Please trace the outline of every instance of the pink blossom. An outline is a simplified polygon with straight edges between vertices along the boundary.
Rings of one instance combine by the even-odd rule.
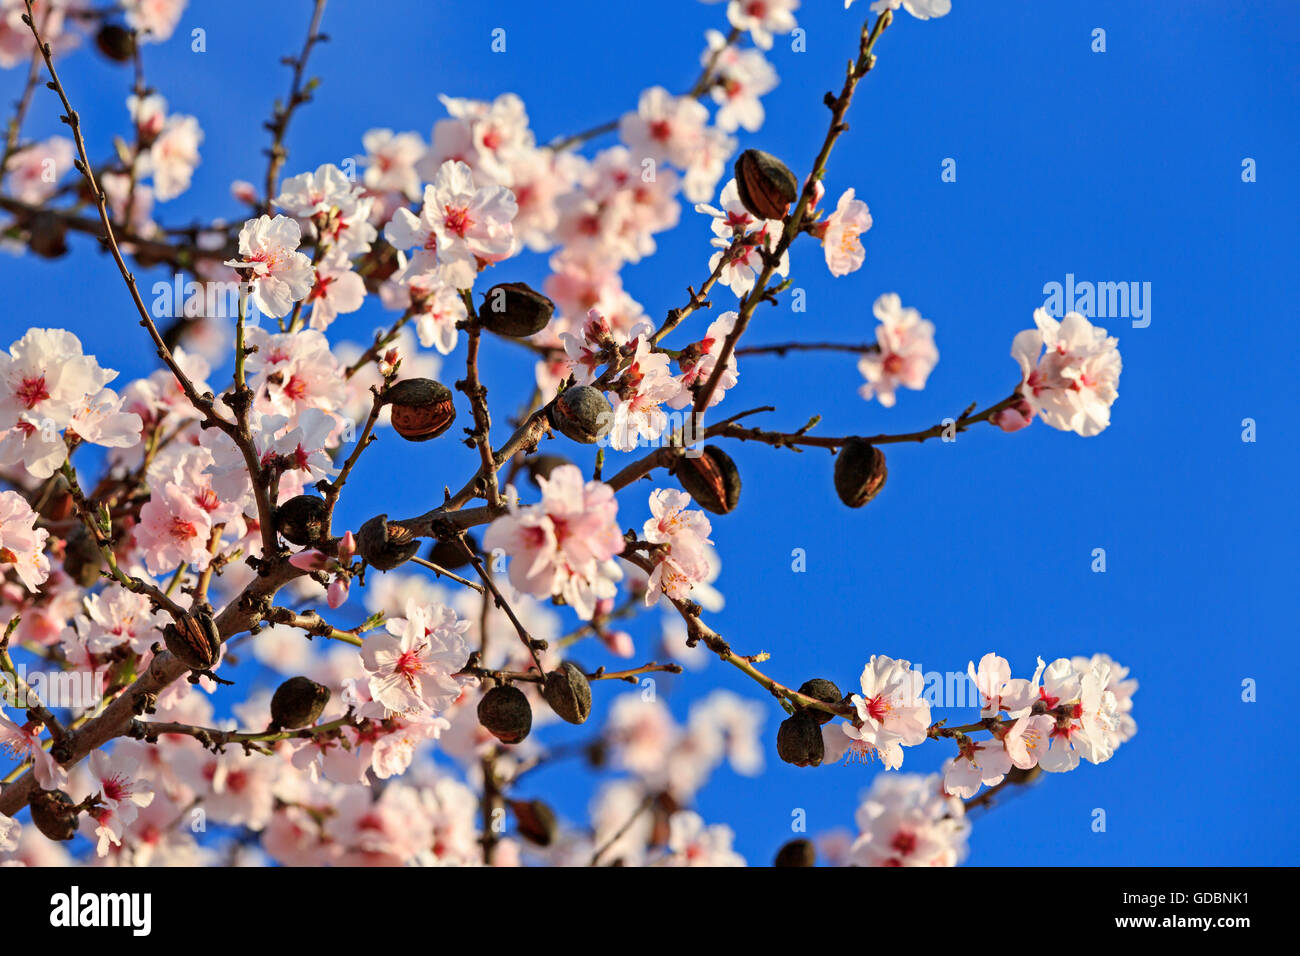
[[[938,362],[939,354],[934,342],[934,324],[922,318],[916,309],[902,307],[898,294],[888,293],[879,297],[873,305],[873,311],[880,323],[876,330],[878,352],[864,354],[858,364],[859,370],[868,381],[858,390],[864,399],[875,397],[886,407],[893,407],[896,401],[896,389],[901,386],[916,390],[923,389],[928,376]]]
[[[720,314],[709,326],[703,339],[683,349],[676,359],[681,372],[677,379],[681,387],[679,394],[667,403],[674,408],[683,408],[693,403],[695,398],[693,389],[704,386],[713,374],[727,337],[733,330],[738,314],[734,311],[728,311]],[[721,402],[727,390],[736,385],[739,378],[734,351],[730,355],[709,401],[709,408]]]
[[[41,430],[47,426],[60,431],[82,410],[90,396],[95,395],[117,376],[117,372],[101,368],[95,357],[84,355],[81,342],[73,333],[59,329],[33,328],[0,355],[0,429],[7,429],[24,422]]]
[[[671,866],[741,867],[745,865],[744,859],[732,849],[734,834],[730,827],[719,824],[706,826],[702,818],[694,811],[684,810],[673,814],[669,821],[668,855],[662,863]]]
[[[430,270],[440,270],[446,282],[457,288],[470,288],[477,270],[476,259],[494,263],[508,257],[513,247],[512,221],[518,211],[513,194],[503,186],[476,186],[470,168],[464,163],[449,160],[440,166],[432,182],[425,189],[419,217],[405,208],[398,209],[385,231],[388,241],[398,249],[417,249],[406,271],[406,277]]]
[[[44,550],[50,531],[34,527],[38,517],[24,497],[18,491],[0,491],[0,575],[12,569],[28,591],[35,592],[49,577],[50,564]]]
[[[271,217],[265,215],[247,221],[239,234],[240,259],[227,261],[226,265],[250,271],[251,301],[266,317],[278,318],[287,315],[295,302],[304,299],[311,290],[314,274],[310,257],[297,251],[301,238],[301,229],[295,220],[282,216]]]
[[[366,153],[364,161],[366,166],[363,181],[366,187],[377,192],[393,191],[400,193],[408,200],[414,200],[420,196],[420,179],[415,167],[416,162],[423,156],[426,150],[425,144],[419,135],[411,132],[395,133],[390,129],[380,129],[368,130],[361,139]]]
[[[613,400],[613,423],[609,433],[609,447],[622,451],[635,450],[643,439],[653,441],[659,439],[667,426],[667,416],[661,406],[676,399],[683,388],[669,370],[669,356],[653,351],[646,336],[637,338],[632,359],[609,389]]]
[[[275,198],[274,203],[295,217],[308,218],[350,208],[353,204],[358,187],[334,164],[322,164],[313,172],[303,173],[287,179],[282,183],[280,195]]]
[[[253,328],[246,331],[246,340],[258,350],[247,358],[246,367],[250,387],[255,391],[256,410],[292,418],[309,409],[332,412],[342,404],[346,391],[346,383],[337,358],[332,354],[327,339],[320,331],[308,329],[287,333],[270,333],[260,328]]]
[[[1033,715],[1026,713],[1016,719],[1003,738],[1002,743],[1013,765],[1021,770],[1028,770],[1036,766],[1048,748],[1055,721],[1050,715],[1044,714]]]
[[[176,114],[168,117],[147,151],[139,158],[140,174],[152,176],[155,196],[160,203],[175,198],[189,188],[194,170],[200,161],[198,147],[204,136],[195,117]]]
[[[459,335],[457,324],[467,317],[465,304],[457,289],[438,280],[437,273],[423,273],[412,276],[407,284],[390,281],[381,286],[380,295],[385,307],[397,311],[415,310],[414,323],[420,345],[435,348],[441,355],[447,355],[455,348]]]
[[[1020,392],[1033,410],[1051,427],[1089,437],[1098,434],[1110,424],[1110,408],[1117,396],[1117,388],[1122,366],[1116,338],[1108,336],[1105,329],[1094,326],[1080,313],[1070,312],[1059,322],[1041,308],[1033,313],[1037,328],[1018,333],[1012,344],[1012,356],[1020,363],[1023,379]]]
[[[423,605],[411,600],[407,605],[405,617],[389,618],[385,625],[388,633],[367,637],[361,652],[361,660],[368,675],[371,698],[390,714],[436,714],[448,708],[462,692],[461,680],[452,676],[465,665],[470,652],[464,637],[470,623],[459,619],[451,609],[441,604]]]
[[[897,660],[881,655],[873,655],[861,674],[861,694],[851,695],[850,700],[857,713],[854,724],[843,724],[846,736],[876,747],[887,767],[896,768],[902,761],[901,747],[921,744],[927,739],[930,722],[930,706],[921,696],[924,684],[923,675],[906,660]]]
[[[708,111],[697,99],[685,96],[674,96],[662,87],[657,86],[646,90],[641,94],[636,111],[625,114],[618,123],[621,139],[638,158],[670,163],[684,169],[690,165],[708,120]]]
[[[951,0],[874,0],[869,9],[873,12],[880,13],[886,10],[897,10],[901,7],[914,17],[921,20],[940,17],[950,12],[951,8]],[[846,9],[854,0],[845,0]]]
[[[939,775],[899,774],[881,773],[874,778],[871,788],[856,815],[861,834],[851,847],[850,858],[858,866],[955,866],[966,855],[969,826],[962,801],[944,795]]]
[[[731,240],[715,238],[711,244],[719,249],[710,258],[710,269],[717,269],[721,262],[720,281],[728,287],[738,298],[743,297],[753,289],[758,276],[765,268],[762,252],[775,253],[781,232],[780,228],[769,228],[771,221],[763,221],[757,228],[747,233],[748,240],[737,243]],[[785,277],[789,269],[789,258],[787,250],[781,256],[773,270],[774,275]]]
[[[854,198],[854,189],[848,189],[842,195],[835,210],[821,226],[820,230],[826,262],[832,275],[842,276],[861,268],[865,258],[865,253],[860,240],[860,235],[871,228],[872,219],[866,203]]]
[[[160,629],[169,621],[165,613],[153,611],[147,595],[134,593],[116,584],[110,584],[97,593],[85,597],[86,616],[77,620],[78,629],[89,650],[95,653],[104,653],[125,643],[137,654],[144,654],[161,636]]]
[[[662,547],[654,552],[655,568],[651,575],[645,599],[647,606],[653,602],[661,590],[671,598],[681,599],[687,596],[696,580],[704,580],[711,569],[709,552],[706,547],[710,543],[711,524],[702,511],[686,511],[692,500],[689,495],[675,489],[658,489],[651,494],[649,505],[653,517],[646,521],[643,528],[644,540]]]
[[[140,31],[142,42],[162,43],[171,37],[185,9],[187,0],[123,0],[122,5],[127,23],[135,30]]]
[[[0,710],[0,751],[6,751],[18,761],[31,760],[35,779],[42,789],[51,790],[61,789],[67,784],[67,772],[42,746],[40,735],[45,726],[37,721],[29,721],[22,725],[16,724]]]
[[[110,755],[98,749],[90,755],[89,766],[92,777],[92,793],[99,797],[102,804],[114,812],[117,821],[126,826],[135,820],[139,809],[150,805],[155,796],[152,784],[140,777],[138,762],[127,756]]]
[[[366,292],[364,281],[358,273],[352,270],[352,262],[340,251],[332,248],[315,267],[315,281],[305,300],[306,305],[311,305],[310,328],[319,331],[329,327],[338,315],[356,312],[364,303]]]
[[[419,853],[433,844],[433,831],[428,815],[421,806],[416,790],[406,785],[387,786],[377,797],[367,789],[348,790],[333,807],[334,811],[324,824],[325,833],[342,851],[340,864],[350,866],[400,866],[410,861]]]
[[[511,583],[520,591],[539,597],[562,596],[583,619],[592,617],[597,599],[613,596],[622,573],[612,559],[624,549],[623,537],[617,523],[617,504],[612,488],[598,481],[584,481],[581,471],[575,465],[562,465],[537,482],[542,491],[541,503],[523,507],[511,502],[509,513],[493,521],[483,539],[487,549],[500,548],[511,557],[509,575]]]
[[[212,526],[211,517],[195,500],[193,495],[173,481],[167,481],[159,487],[150,487],[150,498],[141,509],[141,520],[135,531],[135,542],[151,574],[163,574],[169,572],[179,565],[192,565],[199,569],[206,568],[211,559],[209,548]]]
[[[71,169],[74,156],[74,146],[71,140],[61,136],[55,136],[19,150],[11,156],[6,170],[8,191],[19,201],[34,205],[41,205],[54,194],[58,187],[58,180]],[[31,44],[30,32],[26,40]]]
[[[983,785],[992,787],[1000,783],[1012,766],[1012,759],[1006,747],[996,737],[982,741],[966,737],[958,741],[959,753],[944,764],[944,787],[948,793],[967,799],[974,796]]]
[[[466,165],[478,181],[484,184],[513,187],[512,169],[514,160],[533,149],[534,141],[524,103],[514,93],[506,93],[489,102],[439,95],[440,100],[449,113],[449,118],[438,121],[434,126],[430,150],[417,165],[417,171],[427,179],[434,180],[442,166],[449,161],[457,161]]]
[[[733,133],[739,126],[750,132],[758,131],[764,120],[764,110],[759,98],[774,89],[778,82],[776,72],[760,51],[727,44],[724,36],[716,30],[708,30],[706,34],[707,48],[701,55],[701,65],[713,62],[717,80],[710,93],[718,108],[715,118],[718,129]]]
[[[749,31],[755,45],[764,51],[772,48],[774,35],[788,34],[794,30],[797,24],[793,12],[800,7],[800,0],[729,0],[727,13],[730,23],[738,29]]]

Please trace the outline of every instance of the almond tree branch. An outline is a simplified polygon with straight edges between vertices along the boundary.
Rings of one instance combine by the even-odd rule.
[[[787,217],[782,235],[774,251],[764,258],[764,266],[753,287],[742,302],[732,331],[728,334],[707,382],[697,391],[694,406],[695,415],[700,418],[707,408],[740,338],[744,334],[758,304],[769,297],[767,285],[782,257],[802,229],[804,218],[811,208],[817,182],[824,176],[828,159],[837,139],[848,127],[844,121],[858,83],[873,68],[876,59],[872,51],[881,34],[892,21],[892,12],[888,8],[878,15],[869,33],[865,22],[860,35],[859,53],[856,62],[850,62],[842,91],[837,98],[827,94],[827,102],[831,109],[831,119],[828,131],[794,210]]]
[[[310,100],[315,81],[309,81],[304,90],[303,75],[314,45],[328,38],[319,32],[326,0],[316,0],[306,40],[299,56],[285,58],[284,62],[293,67],[291,85],[287,103],[275,103],[272,119],[264,125],[272,134],[272,141],[268,153],[269,159],[265,184],[265,195],[261,211],[268,216],[271,212],[273,199],[277,193],[279,174],[288,154],[284,142],[288,127],[294,113],[299,106]]]
[[[821,343],[788,342],[769,345],[737,348],[734,354],[738,357],[744,356],[773,355],[784,358],[789,352],[812,351],[821,351],[844,352],[855,354],[866,354],[879,351],[878,343],[853,344],[849,343]]]
[[[811,446],[838,449],[855,437],[874,445],[924,441],[966,431],[970,426],[990,419],[1000,411],[1017,403],[1022,398],[1017,391],[1009,396],[979,412],[973,412],[973,404],[955,419],[950,419],[920,431],[897,434],[882,434],[869,436],[809,436],[800,431],[792,433],[783,433],[743,427],[732,422],[719,423],[705,429],[705,437],[726,437],[746,441],[756,441],[779,447]]]
[[[152,338],[160,356],[172,370],[190,403],[203,415],[205,426],[215,426],[234,437],[234,425],[216,413],[212,395],[200,396],[186,374],[181,370],[161,336],[140,295],[133,275],[128,268],[119,249],[107,207],[107,197],[95,179],[82,134],[79,114],[73,109],[55,68],[50,45],[43,40],[32,16],[32,0],[25,0],[27,12],[22,19],[30,29],[51,78],[49,86],[58,95],[64,110],[63,120],[71,129],[79,158],[76,162],[77,168],[85,178],[98,210],[104,240],[122,276],[141,319],[141,324]]]
[[[738,41],[742,31],[732,26],[722,46],[713,51],[692,87],[683,95],[690,98],[698,98],[707,93],[716,80],[714,72],[722,53]],[[620,119],[616,118],[578,133],[554,140],[546,147],[556,152],[561,152],[618,129]]]

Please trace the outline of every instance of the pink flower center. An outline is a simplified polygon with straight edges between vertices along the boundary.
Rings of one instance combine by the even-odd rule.
[[[33,378],[24,378],[17,390],[17,396],[27,409],[33,409],[40,401],[50,398],[50,393],[48,392],[44,375]]]
[[[295,373],[285,384],[283,388],[284,393],[289,397],[295,400],[301,400],[305,398],[307,394],[307,383],[299,376]]]
[[[902,856],[908,856],[915,852],[917,844],[917,838],[913,832],[902,830],[897,833],[892,840],[890,846]]]
[[[666,120],[653,120],[649,125],[649,131],[652,138],[657,141],[661,142],[665,142],[672,136],[672,128],[670,123]]]
[[[194,523],[178,517],[173,517],[170,529],[171,536],[179,540],[187,540],[196,537],[198,532]]]
[[[866,708],[872,719],[879,721],[883,721],[888,713],[889,709],[888,705],[881,695],[878,695],[866,701]]]
[[[129,798],[131,794],[131,788],[128,782],[120,776],[115,776],[102,781],[102,788],[105,799],[116,802],[122,801]]]
[[[447,204],[444,208],[444,224],[448,230],[463,238],[474,224],[469,216],[467,207],[453,207]]]
[[[398,658],[394,665],[394,672],[402,677],[411,687],[415,687],[415,678],[424,671],[424,666],[420,656],[425,646],[421,644],[417,648],[403,652]]]
[[[883,365],[884,371],[892,375],[895,375],[902,371],[905,361],[903,357],[896,353],[890,353],[884,360]]]

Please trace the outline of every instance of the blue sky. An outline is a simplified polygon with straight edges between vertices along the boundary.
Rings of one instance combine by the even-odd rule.
[[[870,507],[850,512],[833,495],[829,454],[728,445],[746,480],[739,510],[713,522],[728,607],[709,619],[741,652],[771,651],[768,672],[788,684],[823,675],[850,689],[871,653],[903,657],[945,672],[996,649],[1025,677],[1036,659],[1106,651],[1134,670],[1139,734],[1108,763],[1047,780],[973,821],[971,864],[1283,864],[1297,861],[1291,790],[1299,781],[1284,739],[1296,712],[1293,588],[1297,512],[1287,492],[1296,469],[1294,384],[1287,368],[1300,205],[1297,58],[1300,9],[1295,3],[955,3],[950,17],[923,23],[902,14],[878,44],[879,65],[863,83],[826,179],[832,198],[852,185],[874,214],[862,271],[833,280],[813,243],[792,252],[793,285],[806,290],[807,313],[763,307],[750,328],[748,345],[793,339],[859,341],[873,336],[872,299],[892,290],[936,323],[941,359],[924,392],[903,392],[893,410],[861,401],[852,357],[750,358],[722,410],[777,405],[764,424],[789,430],[820,413],[822,434],[908,432],[1005,396],[1018,380],[1009,345],[1044,299],[1043,284],[1064,279],[1151,282],[1150,326],[1097,320],[1119,338],[1125,367],[1110,429],[1088,440],[1037,424],[1013,436],[982,426],[955,441],[888,448],[890,483]],[[509,90],[522,95],[540,141],[588,127],[632,108],[641,89],[657,83],[681,91],[695,79],[705,29],[723,26],[723,7],[682,0],[661,4],[331,2],[311,72],[323,78],[315,100],[292,121],[288,174],[354,155],[372,126],[428,132],[443,112],[435,94],[488,98]],[[311,4],[193,4],[181,27],[206,29],[206,53],[191,53],[183,39],[145,51],[147,76],[177,111],[198,115],[206,136],[192,190],[156,213],[170,225],[239,214],[227,191],[231,179],[263,180],[266,115],[289,81],[277,59],[300,45]],[[125,379],[149,372],[152,358],[112,264],[82,240],[67,260],[0,259],[8,342],[34,323],[68,327]],[[698,802],[705,819],[730,822],[744,856],[765,863],[788,836],[791,810],[805,808],[811,832],[847,825],[875,770],[856,766],[801,770],[778,763],[771,741],[782,712],[770,703],[768,770],[757,781],[722,772]],[[776,153],[803,176],[825,131],[824,91],[838,88],[867,3],[846,14],[833,0],[805,0],[806,53],[779,38],[770,56],[782,82],[765,100],[769,123],[740,142]],[[475,461],[467,448],[401,449],[402,468],[364,459],[352,482],[372,492],[343,506],[344,521],[425,510],[429,487],[458,486]],[[661,316],[707,274],[707,222],[685,208],[680,228],[660,238],[660,255],[624,271],[626,285],[651,316]],[[97,157],[123,128],[130,73],[83,51],[60,68]],[[767,702],[758,685],[718,663],[672,682],[668,698],[676,715],[715,685]],[[522,349],[488,347],[482,377],[513,409],[532,373]],[[534,778],[571,817],[582,817],[591,782],[567,767]],[[330,330],[360,340],[387,318],[375,302]],[[29,135],[58,133],[53,96],[38,89]],[[908,753],[906,770],[934,770],[950,751],[935,743]],[[541,282],[545,259],[531,254],[508,266],[510,279]],[[640,523],[648,484],[623,494],[624,524]],[[507,52],[490,52],[490,30],[506,29]],[[806,550],[807,572],[791,572],[791,549]],[[16,97],[21,71],[7,72],[4,99]],[[1091,572],[1093,548],[1106,549],[1106,573]],[[1258,682],[1257,703],[1240,700],[1244,679]],[[648,659],[653,615],[636,632]],[[1241,441],[1243,418],[1256,420],[1258,441]],[[944,159],[956,159],[957,182],[940,181]],[[1092,832],[1093,809],[1106,810],[1107,832]],[[1256,161],[1257,182],[1242,182],[1244,158]],[[1092,52],[1094,28],[1106,30],[1106,52]],[[726,289],[712,296],[716,309],[735,305]],[[584,664],[610,662],[589,648]]]

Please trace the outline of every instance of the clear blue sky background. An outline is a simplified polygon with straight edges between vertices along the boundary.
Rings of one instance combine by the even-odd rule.
[[[1009,344],[1043,299],[1043,283],[1066,278],[1152,283],[1152,324],[1143,330],[1113,319],[1125,366],[1111,429],[1089,440],[1036,425],[1013,436],[983,426],[953,443],[890,448],[890,484],[873,505],[851,513],[833,496],[829,455],[730,446],[747,482],[739,510],[714,522],[729,606],[711,620],[742,652],[771,651],[770,673],[787,682],[828,675],[848,690],[871,653],[908,657],[929,669],[956,670],[993,648],[1025,674],[1036,658],[1106,651],[1134,669],[1140,733],[1109,763],[1053,778],[975,820],[971,864],[1294,864],[1296,760],[1287,752],[1296,710],[1294,588],[1296,513],[1290,488],[1298,466],[1292,362],[1299,153],[1296,67],[1300,9],[1295,3],[955,3],[950,17],[926,23],[901,15],[882,40],[826,179],[832,197],[852,185],[875,215],[862,271],[834,281],[812,243],[793,252],[794,283],[807,291],[808,312],[763,308],[747,337],[754,344],[798,338],[856,341],[872,336],[871,300],[891,290],[936,322],[941,359],[924,393],[905,392],[891,411],[856,397],[860,378],[849,356],[749,359],[723,410],[775,404],[770,426],[795,428],[818,412],[824,434],[910,431],[1005,395],[1018,379]],[[290,132],[288,174],[355,154],[368,127],[428,130],[443,114],[436,93],[482,98],[517,91],[542,141],[620,115],[652,83],[683,90],[695,77],[705,29],[723,26],[723,7],[678,0],[661,4],[334,2],[325,15],[331,41],[311,61],[323,84]],[[266,115],[289,81],[277,58],[301,45],[310,3],[193,3],[174,42],[146,50],[147,75],[178,111],[198,115],[206,136],[192,190],[157,213],[168,225],[238,213],[226,190],[231,179],[263,180]],[[153,360],[112,264],[82,240],[63,262],[0,259],[6,342],[34,323],[69,327],[124,378],[149,372]],[[786,838],[792,808],[806,808],[811,832],[847,825],[874,771],[860,766],[800,770],[778,763],[771,740],[781,711],[769,704],[769,770],[757,781],[722,773],[699,801],[705,819],[732,822],[742,854],[764,863]],[[771,56],[782,83],[766,100],[767,128],[740,141],[776,153],[803,175],[825,130],[824,91],[839,87],[867,2],[846,13],[837,0],[805,0],[806,54],[779,37]],[[422,511],[443,483],[458,487],[474,455],[450,441],[404,450],[411,472],[364,463],[351,484],[372,494],[344,509],[345,520]],[[661,237],[661,256],[624,272],[630,292],[659,317],[707,273],[707,224],[687,210],[679,230]],[[98,156],[122,128],[129,73],[82,51],[61,70]],[[745,677],[717,663],[674,682],[668,699],[677,714],[714,685],[765,700]],[[482,374],[495,395],[518,401],[531,364],[519,349],[488,347]],[[582,817],[590,782],[567,768],[535,779],[570,817]],[[330,330],[360,340],[386,318],[376,303]],[[40,89],[29,134],[58,132],[53,96]],[[934,744],[908,753],[906,770],[935,769],[948,752]],[[623,495],[623,524],[640,524],[649,484]],[[526,255],[501,277],[540,281],[545,260]],[[181,32],[207,30],[207,53],[191,54]],[[507,53],[489,51],[492,28],[507,29]],[[1258,183],[1241,182],[1242,158],[1257,160]],[[957,183],[940,182],[943,158],[957,159]],[[1092,549],[1106,548],[1107,573],[1090,572]],[[807,550],[807,573],[790,572],[794,547]],[[1258,681],[1258,703],[1240,701],[1245,678]],[[1258,442],[1240,440],[1245,417],[1258,422]],[[1091,831],[1093,808],[1106,809],[1107,833]],[[1095,27],[1106,29],[1107,52],[1090,51]],[[8,72],[4,97],[16,96],[21,71]]]

